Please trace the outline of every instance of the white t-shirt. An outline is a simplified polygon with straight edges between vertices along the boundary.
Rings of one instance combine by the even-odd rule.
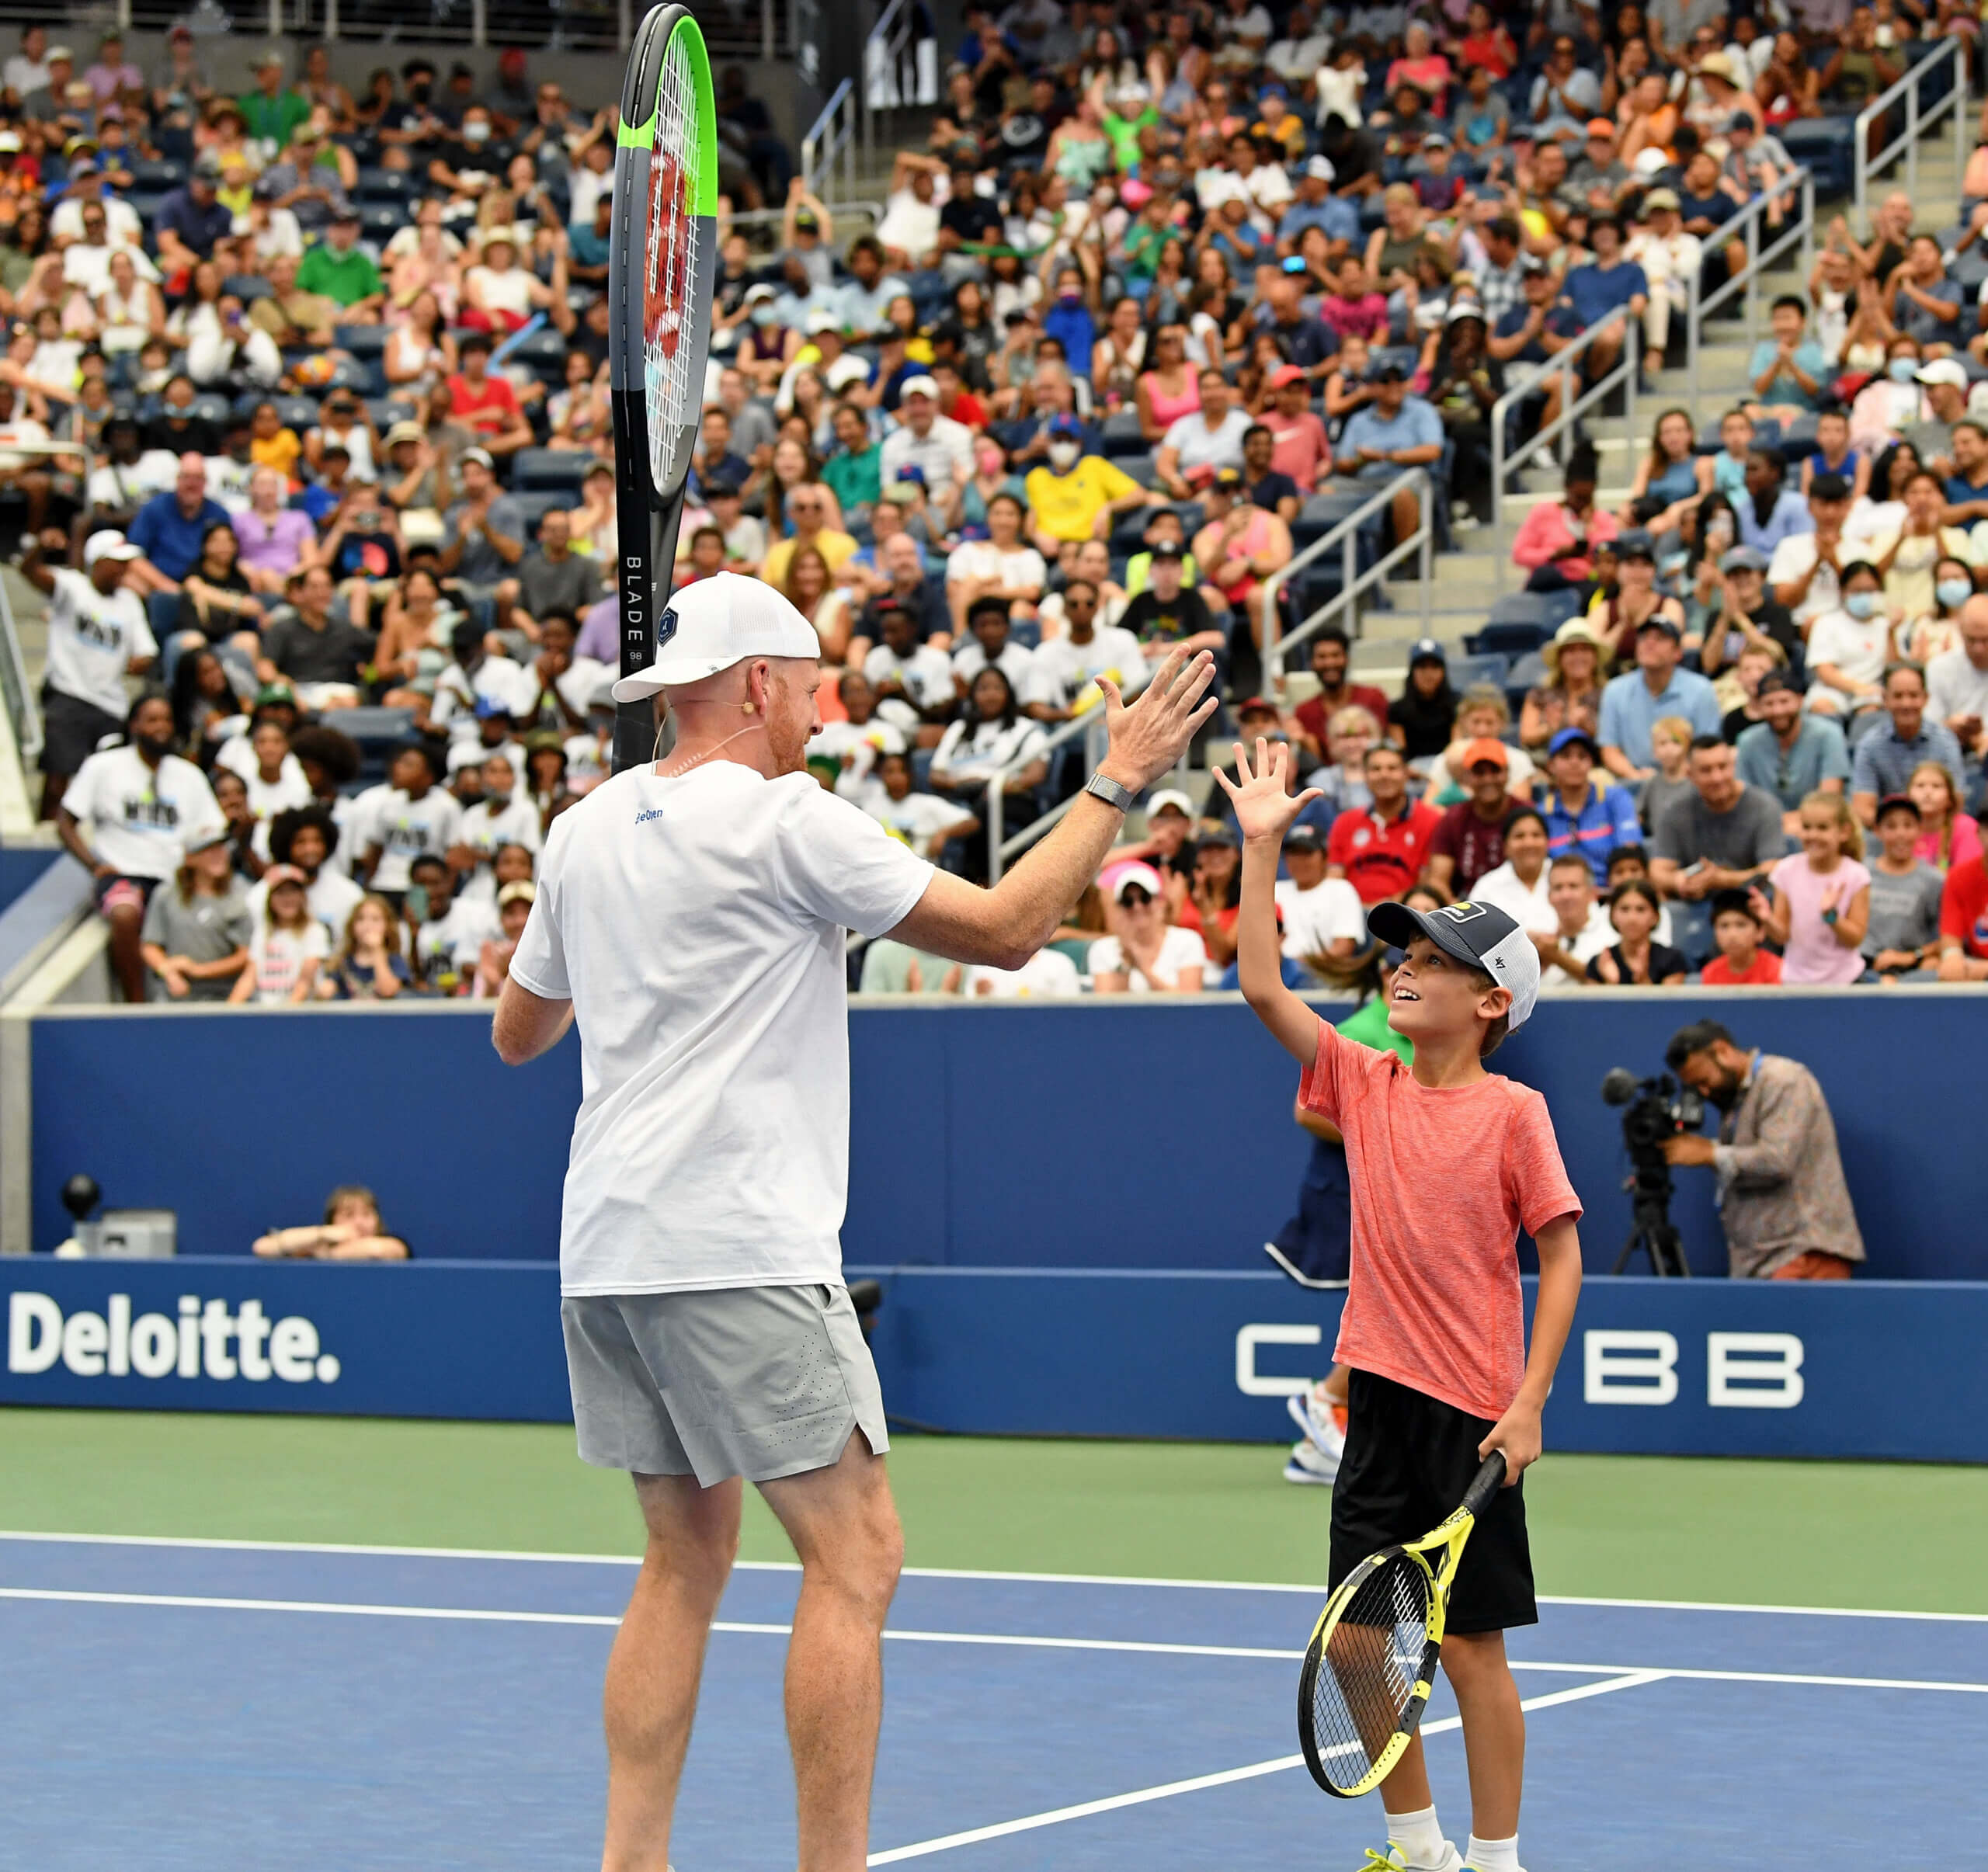
[[[166,450],[153,450],[143,453],[137,463],[127,465],[107,464],[90,473],[86,490],[91,503],[116,512],[134,510],[155,495],[173,488],[176,478],[178,459]]]
[[[331,936],[325,925],[314,918],[302,931],[271,927],[265,914],[258,914],[250,940],[251,970],[256,985],[252,999],[259,1004],[280,1004],[288,1002],[298,982],[307,960],[315,960],[321,964],[332,953]]]
[[[124,877],[171,878],[182,862],[187,842],[199,834],[221,828],[224,821],[207,779],[193,764],[169,754],[153,770],[132,746],[120,746],[91,755],[64,790],[61,805],[76,818],[96,859]]]
[[[1598,901],[1591,904],[1588,918],[1581,931],[1570,943],[1562,938],[1561,945],[1576,960],[1584,964],[1618,940],[1605,906]],[[1545,964],[1541,970],[1540,994],[1576,992],[1583,986],[1555,964]],[[1656,932],[1655,940],[1665,941],[1667,932]]]
[[[961,992],[968,995],[998,998],[1074,998],[1082,994],[1082,980],[1076,965],[1066,954],[1053,948],[1041,950],[1018,971],[1006,971],[985,965],[975,965],[966,971]]]
[[[1776,545],[1766,576],[1769,587],[1795,582],[1816,568],[1802,601],[1791,611],[1794,623],[1806,628],[1819,617],[1840,607],[1840,595],[1837,572],[1830,564],[1818,563],[1817,538],[1812,531],[1787,536]],[[1839,558],[1846,561],[1854,555],[1840,549]]]
[[[849,1103],[845,930],[878,937],[899,924],[925,894],[933,869],[857,810],[799,773],[773,780],[721,760],[662,780],[646,764],[607,780],[554,821],[543,860],[538,895],[510,965],[511,978],[530,994],[574,1002],[582,1052],[582,1094],[564,1189],[561,1290],[574,1295],[840,1281],[839,1231],[846,1207]]]
[[[997,721],[970,724],[958,720],[948,726],[934,755],[933,766],[936,773],[947,776],[952,783],[987,780],[1001,769],[1018,762],[1027,762],[1041,753],[1044,737],[1039,726],[1024,717],[1006,728]]]
[[[1529,890],[1520,880],[1509,860],[1479,878],[1471,890],[1472,901],[1490,904],[1506,912],[1527,932],[1549,935],[1559,929],[1559,916],[1549,901],[1548,890],[1550,867],[1543,864],[1534,883]],[[1610,941],[1615,939],[1611,929]]]
[[[55,586],[47,609],[46,679],[54,690],[122,719],[127,707],[123,679],[130,662],[158,654],[144,603],[135,593],[121,588],[107,596],[99,592],[89,575],[70,568],[51,568]]]
[[[496,891],[492,863],[497,847],[506,844],[520,844],[535,854],[543,847],[541,825],[537,808],[530,797],[516,790],[495,811],[488,800],[464,811],[457,842],[472,849],[479,856],[476,870],[459,888],[461,898],[495,908]]]
[[[259,768],[252,762],[250,772],[244,776],[248,806],[257,822],[251,842],[257,856],[269,860],[269,821],[280,811],[309,806],[314,797],[296,757],[287,755],[275,783],[266,783],[261,779]]]
[[[955,698],[952,664],[946,652],[928,644],[920,644],[907,657],[902,657],[881,642],[867,652],[863,672],[874,688],[895,676],[900,682],[906,695],[918,710],[936,709]]]
[[[892,800],[879,788],[861,802],[863,809],[891,835],[924,857],[937,860],[943,841],[934,842],[941,830],[958,825],[970,815],[963,807],[930,794],[912,792],[902,800]]]
[[[1011,639],[1004,645],[995,663],[1007,678],[1019,704],[1024,707],[1034,702],[1057,702],[1057,686],[1052,679],[1046,679],[1037,667],[1037,654]],[[988,660],[979,641],[971,637],[951,655],[954,676],[966,683],[969,694],[972,682],[986,666]]]
[[[1078,645],[1066,636],[1044,641],[1033,653],[1037,683],[1053,684],[1055,693],[1038,697],[1081,714],[1096,705],[1103,697],[1094,685],[1100,675],[1115,682],[1128,700],[1142,691],[1151,679],[1152,669],[1135,634],[1121,627],[1094,630],[1090,642]]]
[[[1301,890],[1294,880],[1286,879],[1275,884],[1274,898],[1284,913],[1283,955],[1295,960],[1327,952],[1333,941],[1347,937],[1357,944],[1365,935],[1365,917],[1357,891],[1347,880],[1326,878],[1309,891]]]
[[[1202,413],[1197,412],[1178,419],[1168,428],[1160,446],[1176,450],[1178,471],[1183,474],[1197,467],[1242,467],[1242,437],[1254,421],[1246,412],[1232,408],[1218,426],[1211,432]]]
[[[1889,644],[1889,620],[1881,610],[1864,621],[1854,619],[1845,611],[1833,609],[1817,618],[1811,631],[1806,651],[1806,665],[1814,687],[1829,689],[1817,673],[1824,665],[1833,665],[1840,675],[1853,680],[1875,683],[1882,679]]]
[[[360,853],[377,845],[381,853],[371,880],[371,888],[384,892],[405,892],[409,884],[409,867],[415,858],[429,853],[440,856],[460,841],[464,810],[451,795],[435,786],[418,801],[411,799],[404,790],[391,787],[380,790],[362,825],[354,828],[360,840]]]
[[[876,230],[876,237],[885,248],[898,250],[917,260],[932,252],[937,245],[940,226],[940,210],[935,201],[920,201],[914,192],[905,188],[891,194],[887,202],[885,215]]]
[[[1041,588],[1048,576],[1043,556],[1032,547],[1020,545],[1003,550],[990,540],[968,541],[954,549],[947,561],[945,575],[948,582],[970,579],[996,579],[1000,588],[1010,590]]]
[[[350,915],[367,893],[349,877],[332,870],[328,865],[321,868],[318,876],[307,888],[307,904],[311,915],[327,929],[335,943],[342,939]],[[267,885],[260,880],[248,888],[247,900],[250,911],[259,928],[266,921]]]
[[[457,898],[443,917],[424,922],[416,930],[414,943],[418,972],[426,977],[436,957],[447,954],[461,974],[474,970],[483,941],[502,939],[502,930],[493,905],[477,904]]]
[[[825,755],[839,762],[846,762],[836,782],[836,790],[861,806],[881,791],[881,785],[871,777],[876,762],[884,753],[905,753],[909,747],[903,731],[890,723],[874,716],[862,725],[845,720],[827,723],[808,742],[806,752],[810,758]]]
[[[1159,979],[1156,982],[1138,969],[1129,970],[1129,992],[1137,994],[1175,991],[1182,974],[1199,970],[1204,986],[1208,963],[1205,946],[1199,933],[1179,926],[1168,926],[1153,967]],[[1091,944],[1088,956],[1089,971],[1093,977],[1128,972],[1128,965],[1118,937],[1109,935]]]

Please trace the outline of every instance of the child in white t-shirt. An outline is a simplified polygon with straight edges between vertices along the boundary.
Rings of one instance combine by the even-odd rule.
[[[267,889],[264,914],[255,923],[249,940],[250,964],[238,977],[228,999],[233,1002],[268,1005],[303,1004],[310,999],[318,970],[331,951],[330,933],[310,912],[305,874],[293,865],[270,867],[262,881]]]

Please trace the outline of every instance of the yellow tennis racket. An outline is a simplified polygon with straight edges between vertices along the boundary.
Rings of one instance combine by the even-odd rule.
[[[1417,1540],[1383,1549],[1361,1561],[1330,1595],[1307,1648],[1298,1694],[1298,1728],[1304,1756],[1312,1776],[1326,1792],[1340,1797],[1357,1797],[1378,1787],[1409,1747],[1427,1705],[1438,1664],[1450,1589],[1474,1523],[1503,1482],[1507,1464],[1496,1451],[1484,1463],[1456,1513]]]

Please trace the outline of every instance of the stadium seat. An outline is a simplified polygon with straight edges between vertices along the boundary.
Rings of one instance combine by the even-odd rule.
[[[1121,411],[1107,417],[1100,428],[1103,453],[1107,458],[1117,460],[1145,453],[1148,448],[1136,412]]]
[[[367,362],[381,356],[385,351],[388,334],[386,326],[377,325],[342,325],[335,328],[335,342],[356,359]]]
[[[1527,692],[1548,680],[1548,673],[1544,658],[1536,651],[1516,658],[1507,669],[1503,681],[1507,702],[1516,717]]]
[[[1507,678],[1510,660],[1502,654],[1491,652],[1455,655],[1449,659],[1448,676],[1452,689],[1460,692],[1474,685],[1488,683],[1503,687]]]
[[[1826,198],[1850,194],[1854,182],[1854,136],[1852,117],[1845,116],[1795,120],[1782,125],[1777,133],[1794,162],[1809,167],[1815,173],[1817,196]]]
[[[140,159],[133,161],[130,166],[134,190],[167,193],[181,186],[186,179],[187,171],[186,165],[175,161]]]
[[[548,386],[563,387],[565,360],[568,347],[565,335],[549,325],[520,339],[507,354],[507,360],[525,365]]]
[[[354,193],[355,199],[361,204],[408,205],[414,193],[412,177],[405,173],[379,168],[365,168],[358,172]]]
[[[1114,457],[1114,465],[1134,481],[1145,487],[1157,488],[1159,484],[1152,453],[1143,450],[1136,454]]]
[[[278,396],[276,400],[280,420],[285,425],[301,432],[317,424],[319,405],[317,399],[301,395]]]
[[[228,395],[217,392],[206,392],[196,396],[192,406],[192,414],[224,427],[232,419],[231,400]]]
[[[1463,640],[1466,651],[1472,655],[1495,654],[1507,657],[1520,656],[1536,649],[1549,638],[1552,631],[1543,620],[1537,621],[1493,621],[1476,633],[1466,634]]]
[[[395,750],[407,742],[415,731],[415,710],[401,707],[364,707],[337,711],[335,726],[360,746],[363,774],[383,778]]]
[[[1559,621],[1551,600],[1555,595],[1521,592],[1502,595],[1493,600],[1488,614],[1489,628],[1504,625],[1527,625],[1541,628],[1548,636]]]
[[[367,238],[383,244],[406,224],[407,217],[404,207],[377,203],[363,203],[357,204],[363,233]]]
[[[530,532],[534,535],[546,512],[556,509],[568,509],[576,504],[577,491],[568,488],[518,491],[512,496],[526,517]]]
[[[520,491],[559,490],[579,494],[585,472],[596,457],[583,450],[530,448],[520,450],[513,459],[513,485]]]

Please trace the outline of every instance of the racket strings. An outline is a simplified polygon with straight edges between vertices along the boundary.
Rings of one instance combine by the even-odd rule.
[[[1312,1687],[1311,1721],[1318,1755],[1336,1784],[1350,1787],[1371,1772],[1398,1731],[1421,1672],[1432,1601],[1431,1582],[1426,1571],[1407,1554],[1396,1554],[1363,1582],[1327,1639]]]
[[[673,34],[662,65],[654,152],[652,159],[643,330],[645,398],[651,472],[658,488],[670,486],[683,431],[694,423],[703,385],[690,383],[691,369],[702,352],[685,326],[699,269],[701,229],[694,209],[700,193],[703,154],[697,80],[680,34]]]

